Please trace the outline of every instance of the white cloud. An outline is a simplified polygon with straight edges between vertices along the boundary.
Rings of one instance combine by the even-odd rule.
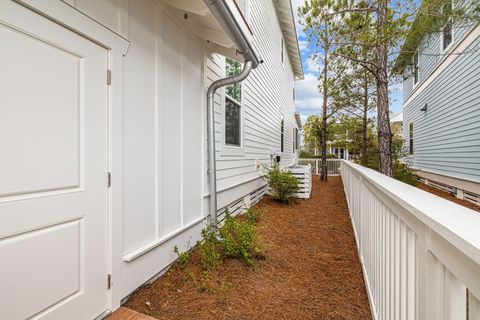
[[[309,49],[309,42],[306,40],[300,40],[299,38],[298,42],[300,51],[305,51]]]
[[[304,70],[305,68],[305,72],[318,72],[319,70],[320,65],[318,60],[319,59],[314,56],[310,56],[306,59],[305,64],[306,64]]]
[[[304,80],[296,81],[296,109],[303,115],[311,114],[315,113],[319,113],[321,108],[322,98],[320,93],[318,89],[318,80],[316,75],[312,73],[305,73]]]

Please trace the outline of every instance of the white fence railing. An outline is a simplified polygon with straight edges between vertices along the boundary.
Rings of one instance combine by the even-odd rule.
[[[341,159],[335,159],[329,158],[331,159],[327,159],[327,174],[331,176],[337,176],[341,174],[340,169],[341,171]],[[298,163],[301,165],[305,165],[310,164],[312,167],[312,173],[318,175],[320,174],[321,166],[321,159],[313,158],[311,159],[299,159]]]
[[[385,176],[377,172],[343,160],[341,172],[348,204],[373,316],[376,319],[394,320],[399,319],[444,320],[480,320],[480,213],[476,212]]]

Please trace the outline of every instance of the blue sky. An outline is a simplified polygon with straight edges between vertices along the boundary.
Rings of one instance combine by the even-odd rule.
[[[296,20],[297,33],[305,77],[305,79],[296,82],[296,108],[300,113],[302,117],[302,122],[305,123],[306,118],[310,115],[315,114],[319,114],[321,110],[321,94],[318,89],[318,78],[319,72],[317,63],[311,58],[315,51],[309,44],[303,32],[302,26],[299,23],[299,18],[297,14],[297,8],[304,3],[304,0],[291,0],[294,12],[294,16]],[[394,115],[395,114],[402,110],[402,84],[398,84],[390,87],[390,109]]]

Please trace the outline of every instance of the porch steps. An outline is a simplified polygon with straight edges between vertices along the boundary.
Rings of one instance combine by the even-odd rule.
[[[105,319],[107,320],[157,320],[157,319],[124,307],[121,307],[112,314]]]

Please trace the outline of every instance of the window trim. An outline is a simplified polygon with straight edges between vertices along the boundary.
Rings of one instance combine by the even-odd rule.
[[[230,97],[224,92],[222,95],[221,110],[221,143],[220,156],[245,156],[244,141],[244,107],[243,103],[240,103]],[[240,107],[240,146],[228,144],[226,142],[226,134],[225,130],[226,122],[226,117],[225,119],[226,114],[225,110],[226,106],[226,101],[227,99]]]
[[[300,130],[297,128],[295,128],[295,133],[296,133],[295,137],[296,150],[295,150],[297,153],[300,148]]]
[[[420,80],[420,53],[419,49],[417,49],[413,56],[412,60],[413,68],[413,72],[412,76],[413,80],[413,88],[414,88],[419,84]],[[417,61],[415,62],[415,56]],[[415,80],[416,78],[416,82]]]
[[[443,25],[442,30],[442,31],[440,34],[440,50],[442,54],[444,54],[449,51],[452,46],[453,46],[454,40],[453,18],[450,17],[447,22]],[[445,28],[450,22],[451,24],[450,32],[451,34],[451,40],[447,47],[444,47],[444,42],[445,34],[444,32]],[[453,1],[450,1],[450,5],[452,6],[453,9]],[[446,6],[447,4],[443,5]],[[443,12],[443,7],[442,10]]]
[[[453,23],[453,19],[451,18],[449,18],[449,20],[443,27],[440,37],[440,48],[442,53],[444,54],[449,51],[452,46],[453,46],[454,40]],[[444,41],[445,35],[444,30],[446,26],[449,23],[451,23],[451,27],[450,31],[451,35],[451,40],[447,47],[444,48]]]
[[[281,119],[280,128],[280,152],[283,153],[284,153],[285,147],[284,149],[285,141],[285,122],[284,118]]]
[[[295,154],[297,148],[296,143],[296,132],[297,128],[295,127],[293,127],[292,142],[292,153]]]
[[[223,87],[221,91],[221,104],[220,102],[221,110],[220,115],[221,119],[220,123],[221,133],[221,140],[220,156],[245,156],[244,136],[245,130],[245,113],[244,96],[247,90],[245,85],[242,81],[241,90],[241,96],[242,98],[240,102],[229,96],[226,92],[226,87]],[[240,107],[240,146],[227,144],[226,141],[226,117],[225,119],[226,113],[226,101],[227,99]],[[226,73],[226,56],[223,60],[223,77]]]
[[[414,155],[414,126],[413,122],[410,122],[409,125],[408,137],[409,147],[409,156]]]
[[[225,115],[224,118],[225,123],[224,124],[224,132],[225,146],[239,148],[243,146],[242,135],[242,127],[243,123],[242,114],[242,107],[241,103],[240,103],[228,95],[226,93],[224,103],[225,103],[224,110]],[[230,144],[226,142],[226,107],[227,105],[226,100],[227,100],[238,107],[239,109],[239,144]]]

